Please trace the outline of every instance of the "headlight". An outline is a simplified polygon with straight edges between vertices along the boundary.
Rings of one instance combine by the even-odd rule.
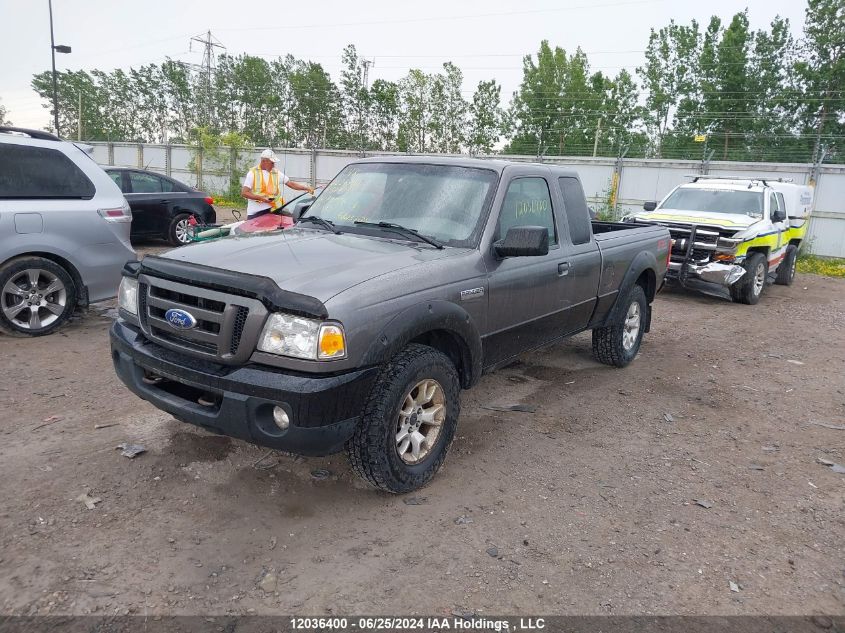
[[[138,284],[137,280],[129,277],[122,277],[119,287],[118,296],[118,306],[130,314],[137,315],[138,311]]]
[[[737,248],[743,241],[740,239],[728,238],[722,237],[718,237],[716,246],[718,250],[726,252],[734,252]]]
[[[346,357],[345,337],[342,327],[338,324],[329,324],[281,313],[275,313],[270,315],[261,334],[258,346],[258,350],[274,354],[312,360],[331,360]]]

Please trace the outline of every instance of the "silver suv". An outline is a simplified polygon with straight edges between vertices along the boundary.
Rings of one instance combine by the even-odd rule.
[[[0,330],[6,334],[37,336],[51,333],[69,319],[75,309],[116,295],[122,267],[126,261],[136,259],[129,238],[132,215],[128,205],[116,184],[81,148],[48,133],[0,126]]]

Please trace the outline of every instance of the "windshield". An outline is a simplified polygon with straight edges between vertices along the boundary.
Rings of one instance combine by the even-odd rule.
[[[355,227],[355,222],[387,222],[401,225],[450,245],[462,247],[474,245],[483,214],[493,194],[496,175],[492,170],[439,165],[396,163],[366,163],[347,166],[315,201],[306,215],[324,218],[345,230]]]
[[[679,188],[661,205],[661,209],[669,209],[734,214],[743,214],[755,217],[763,217],[763,192],[693,188]]]

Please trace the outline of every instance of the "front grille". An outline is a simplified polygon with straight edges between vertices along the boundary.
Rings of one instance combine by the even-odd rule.
[[[159,338],[185,348],[207,354],[212,354],[216,355],[218,351],[217,345],[194,340],[187,337],[174,334],[154,325],[151,329],[155,334],[155,336]]]
[[[247,308],[241,306],[237,306],[233,327],[230,349],[230,353],[233,355],[237,353],[240,342],[249,311]]]
[[[266,308],[257,300],[232,295],[184,283],[141,275],[139,282],[139,315],[142,328],[147,337],[160,344],[180,351],[226,364],[234,364],[246,362],[254,349],[259,331],[267,314]],[[188,328],[175,328],[166,318],[167,310],[176,309],[189,313],[195,322]]]
[[[150,290],[150,296],[167,300],[184,305],[208,310],[219,313],[224,311],[226,304],[223,302],[182,292],[177,292],[156,286],[152,286]]]
[[[138,294],[138,303],[139,317],[142,327],[147,327],[147,301],[148,285],[143,283],[139,283]]]

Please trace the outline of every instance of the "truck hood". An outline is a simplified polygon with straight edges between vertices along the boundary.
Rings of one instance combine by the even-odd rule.
[[[324,303],[334,296],[352,287],[385,274],[442,258],[462,249],[447,248],[440,250],[425,244],[396,241],[358,234],[345,233],[340,235],[318,229],[293,228],[269,233],[234,236],[184,246],[161,255],[162,258],[269,278],[282,289],[316,298]]]
[[[745,214],[736,214],[716,213],[697,211],[666,209],[657,209],[652,212],[638,212],[633,216],[637,219],[652,222],[667,222],[683,224],[692,224],[713,226],[738,231],[743,230],[760,221],[760,218],[752,217]]]

